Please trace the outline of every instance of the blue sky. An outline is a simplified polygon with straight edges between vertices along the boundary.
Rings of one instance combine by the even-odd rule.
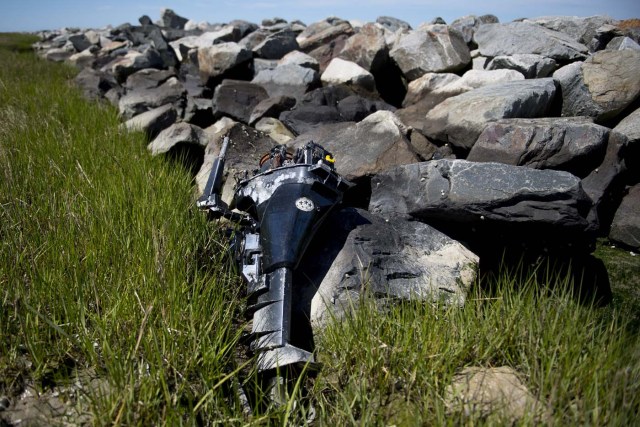
[[[110,24],[116,26],[126,22],[137,24],[139,17],[146,14],[154,20],[159,18],[161,8],[168,7],[180,15],[193,20],[214,23],[227,22],[237,18],[259,23],[263,18],[280,17],[288,20],[299,19],[308,24],[332,16],[363,21],[374,21],[379,16],[386,15],[405,20],[415,27],[438,16],[449,22],[463,15],[493,13],[504,23],[517,18],[556,15],[588,16],[602,14],[618,19],[640,18],[640,0],[498,0],[480,1],[446,0],[306,0],[219,0],[215,1],[193,0],[0,0],[0,31],[35,31],[43,29],[55,29],[65,27],[99,28]]]

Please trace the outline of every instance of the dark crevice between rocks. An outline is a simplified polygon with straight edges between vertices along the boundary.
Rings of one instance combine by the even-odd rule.
[[[377,90],[383,100],[389,104],[397,108],[401,108],[402,104],[407,92],[407,83],[400,69],[394,61],[391,60],[387,61],[377,69],[371,71],[374,77]]]
[[[186,143],[178,143],[167,152],[166,157],[168,160],[180,166],[190,174],[194,179],[204,162],[204,156],[205,148],[198,145]]]

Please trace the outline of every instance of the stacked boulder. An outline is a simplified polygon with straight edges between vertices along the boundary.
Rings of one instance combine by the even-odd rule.
[[[257,24],[239,20],[221,24],[194,23],[166,9],[157,23],[144,15],[137,24],[99,30],[46,32],[35,48],[46,59],[68,62],[82,68],[75,80],[89,97],[106,100],[117,107],[127,128],[146,131],[152,154],[189,150],[196,158],[194,170],[201,191],[224,134],[232,137],[227,164],[229,175],[256,168],[258,157],[275,145],[285,143],[293,149],[313,139],[335,154],[337,171],[357,184],[346,200],[353,208],[337,212],[327,223],[341,225],[341,242],[351,242],[350,249],[312,249],[315,257],[300,268],[326,267],[314,280],[331,305],[356,292],[353,276],[369,282],[376,293],[404,298],[413,293],[435,299],[460,302],[475,278],[470,269],[480,259],[505,253],[589,255],[597,236],[605,236],[634,250],[640,249],[640,221],[638,217],[640,122],[640,32],[635,21],[619,22],[606,17],[549,17],[501,23],[492,15],[462,17],[448,25],[439,19],[414,29],[407,23],[387,16],[363,25],[333,17],[308,25],[276,18]],[[234,181],[229,178],[225,196],[231,193]],[[326,277],[336,278],[328,291]]]

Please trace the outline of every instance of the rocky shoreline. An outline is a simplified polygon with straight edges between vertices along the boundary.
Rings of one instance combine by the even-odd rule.
[[[461,303],[476,277],[478,263],[487,269],[508,257],[526,261],[552,256],[588,267],[596,238],[608,237],[612,242],[635,251],[640,250],[640,152],[640,20],[617,21],[606,17],[546,17],[502,23],[493,15],[463,17],[447,24],[439,17],[416,28],[391,17],[379,17],[376,22],[356,23],[333,17],[311,24],[274,18],[258,24],[239,20],[221,24],[196,23],[164,9],[158,23],[143,15],[137,24],[104,29],[47,31],[33,48],[45,59],[70,63],[82,69],[75,80],[88,97],[116,105],[126,128],[146,131],[153,155],[187,154],[200,192],[225,135],[231,136],[225,197],[230,197],[236,172],[255,169],[260,156],[279,143],[295,148],[313,139],[335,154],[337,171],[357,184],[342,210],[335,213],[300,267],[314,284],[299,295],[314,322],[323,323],[324,309],[358,296],[365,280],[376,295],[395,298],[419,297]]]

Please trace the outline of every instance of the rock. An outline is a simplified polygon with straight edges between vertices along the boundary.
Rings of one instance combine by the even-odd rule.
[[[218,30],[205,32],[198,36],[188,36],[177,40],[172,44],[177,44],[182,50],[182,46],[189,48],[203,48],[227,42],[239,42],[241,34],[239,29],[231,25],[227,25]]]
[[[161,68],[174,67],[178,65],[178,61],[174,51],[163,34],[162,30],[156,26],[153,25],[149,26],[132,26],[126,27],[123,31],[124,36],[133,43],[134,46],[151,46],[157,51],[161,58],[163,66],[157,68]]]
[[[640,219],[638,215],[640,211],[640,185],[636,185],[629,190],[615,214],[609,235],[610,240],[630,248],[636,251],[640,250]]]
[[[89,68],[83,68],[74,79],[75,83],[82,89],[84,94],[87,98],[96,100],[102,98],[106,92],[113,88],[115,88],[119,86],[114,77],[110,74]]]
[[[508,366],[494,368],[472,367],[465,368],[453,377],[452,383],[445,390],[445,404],[450,414],[461,413],[472,419],[487,419],[495,421],[499,420],[508,425],[516,424],[523,419],[529,421],[533,420],[537,423],[543,423],[551,420],[551,416],[545,408],[545,404],[539,401],[520,380],[518,373]]]
[[[172,9],[164,8],[161,12],[160,22],[161,26],[177,29],[184,29],[186,23],[187,23],[188,19],[182,17],[176,14]]]
[[[297,50],[293,50],[295,51],[290,52],[280,59],[277,65],[283,65],[292,64],[300,66],[305,68],[309,68],[314,70],[318,72],[320,68],[318,61],[314,58],[309,55],[304,53]]]
[[[412,81],[408,85],[407,93],[403,102],[403,107],[407,107],[423,99],[429,94],[461,78],[459,76],[452,73],[427,73],[417,79]]]
[[[607,24],[612,24],[616,21],[607,16],[594,16],[588,17],[566,16],[547,16],[524,20],[530,22],[555,31],[561,32],[568,35],[574,40],[584,45],[589,45],[596,36],[598,29]]]
[[[54,48],[46,51],[43,56],[45,60],[56,62],[62,62],[66,61],[73,55],[73,51],[67,48]]]
[[[166,104],[135,116],[122,124],[128,130],[136,131],[138,130],[143,131],[147,134],[147,138],[151,140],[164,129],[175,123],[177,116],[176,110],[172,104]]]
[[[352,26],[345,20],[329,18],[310,25],[296,37],[299,47],[302,52],[308,53],[322,46],[330,43],[334,40],[341,37],[347,38],[354,33]],[[312,56],[317,59],[317,56],[313,55]]]
[[[355,63],[366,70],[372,73],[384,67],[389,60],[389,49],[386,42],[384,30],[372,23],[368,23],[361,28],[356,34],[347,39],[343,48],[339,54],[339,58]]]
[[[126,89],[130,91],[137,90],[144,90],[158,87],[172,77],[176,77],[174,72],[170,70],[161,70],[150,68],[148,69],[144,69],[137,71],[129,76],[123,86]]]
[[[349,121],[358,122],[362,120],[366,117],[380,110],[393,111],[396,109],[395,108],[381,101],[376,101],[357,95],[351,95],[337,102],[337,108],[342,121]]]
[[[313,69],[294,64],[279,65],[273,69],[260,71],[254,78],[252,82],[261,86],[266,90],[270,97],[288,96],[296,98],[302,98],[304,94],[320,85],[320,77],[317,71]]]
[[[439,147],[438,147],[421,134],[420,132],[412,130],[409,135],[411,148],[417,156],[420,161],[426,161],[431,160],[436,153]]]
[[[597,52],[582,63],[571,64],[560,69],[553,74],[553,78],[559,83],[562,88],[563,103],[562,116],[575,116],[580,115],[593,117],[600,123],[614,118],[633,102],[640,97],[640,74],[636,72],[640,66],[640,51],[628,50],[621,51],[603,51]]]
[[[462,77],[451,82],[434,90],[434,94],[438,94],[447,97],[455,96],[485,86],[503,83],[511,81],[524,80],[524,76],[520,72],[513,70],[474,70],[473,69],[464,73]]]
[[[196,125],[202,128],[210,127],[215,121],[215,117],[214,117],[211,99],[198,97],[187,96],[187,104],[184,110],[182,121]]]
[[[268,117],[263,117],[258,121],[254,124],[254,128],[259,131],[267,135],[277,143],[280,144],[287,144],[296,137],[295,135],[286,128],[283,123],[278,120],[274,118]]]
[[[259,45],[268,37],[274,33],[266,28],[260,28],[255,31],[250,33],[237,42],[240,46],[251,51]]]
[[[589,220],[594,223],[598,223],[601,231],[605,232],[609,229],[614,213],[615,206],[620,202],[621,194],[625,184],[625,179],[629,169],[627,163],[629,148],[629,141],[625,136],[614,129],[610,133],[604,158],[601,163],[586,177],[582,181],[582,185],[586,193],[592,200],[592,206],[589,216]]]
[[[313,327],[322,328],[332,319],[341,318],[355,307],[365,291],[377,298],[385,299],[424,300],[455,305],[462,305],[471,286],[475,281],[478,258],[462,245],[426,224],[399,220],[390,223],[361,209],[346,208],[330,215],[317,234],[309,250],[301,262],[297,272],[301,279],[297,283],[308,283],[300,293],[304,295],[296,299],[306,305],[310,299],[310,320]]]
[[[447,99],[428,112],[426,116],[423,129],[427,137],[449,143],[455,147],[464,150],[470,149],[488,122],[503,118],[530,118],[544,116],[550,108],[556,91],[555,85],[552,78],[516,81],[482,87],[451,98]]]
[[[216,88],[213,99],[213,107],[214,115],[222,114],[233,118],[244,123],[249,123],[252,111],[260,102],[269,98],[267,91],[261,86],[250,82],[233,80],[225,80]]]
[[[132,74],[143,69],[154,68],[161,69],[165,67],[164,61],[156,49],[151,47],[147,47],[141,52],[133,50],[103,67],[102,71],[108,72],[115,76],[118,82],[123,82]]]
[[[480,25],[494,23],[499,23],[499,19],[493,15],[483,15],[481,16],[469,15],[457,19],[452,22],[449,27],[460,32],[466,44],[470,44],[472,42],[474,33]]]
[[[182,122],[176,123],[160,132],[156,138],[146,146],[153,156],[167,153],[179,145],[195,145],[203,148],[207,146],[209,141],[205,136],[204,130],[192,124]]]
[[[275,97],[271,97],[259,102],[254,108],[249,119],[249,124],[252,125],[259,120],[265,117],[277,118],[284,111],[288,111],[294,106],[296,102],[295,98],[284,96],[279,96]]]
[[[81,52],[87,49],[92,46],[92,44],[84,34],[74,34],[76,35],[71,35],[68,39],[72,44],[74,48],[77,52]]]
[[[517,54],[536,54],[551,58],[562,63],[585,59],[588,51],[586,46],[575,41],[571,36],[533,24],[524,22],[513,22],[505,24],[486,24],[479,27],[474,34],[474,39],[482,56],[493,57],[504,55],[510,56]]]
[[[514,243],[520,248],[524,245],[548,245],[547,250],[566,250],[566,246],[576,245],[586,239],[590,242],[594,225],[586,219],[592,202],[583,190],[579,179],[568,172],[551,170],[540,170],[497,163],[476,163],[463,160],[436,160],[427,162],[404,165],[380,173],[371,178],[372,193],[368,210],[387,219],[399,217],[416,219],[433,225],[453,236],[464,231],[465,241],[485,251],[489,248],[494,253],[494,245]]]
[[[274,59],[280,59],[288,53],[297,50],[299,47],[297,41],[296,42],[297,33],[291,30],[283,30],[269,36],[252,50],[259,58]]]
[[[626,117],[620,121],[614,130],[626,136],[632,144],[640,144],[640,107]]]
[[[395,18],[387,16],[381,16],[376,19],[376,23],[380,25],[388,30],[392,32],[401,31],[407,31],[412,30],[411,25],[405,21]]]
[[[485,68],[489,70],[508,69],[519,71],[527,78],[542,78],[550,76],[557,69],[557,64],[555,60],[536,54],[518,54],[510,56],[497,56],[488,63]]]
[[[259,74],[263,71],[268,70],[273,70],[277,68],[279,61],[275,60],[259,58],[253,58],[253,78]]]
[[[628,37],[618,36],[620,37],[614,37],[606,46],[606,50],[623,50],[627,49],[636,50],[640,50],[640,44]]]
[[[519,166],[527,166],[539,169],[554,169],[568,171],[579,177],[585,177],[600,164],[604,156],[609,136],[609,129],[592,123],[588,118],[540,118],[538,119],[505,119],[489,123],[479,137],[468,155],[467,160],[479,162],[497,162]]]
[[[395,166],[417,162],[418,158],[411,148],[408,135],[409,131],[405,125],[390,111],[378,111],[356,124],[350,124],[326,125],[297,137],[290,145],[296,147],[301,146],[312,140],[334,154],[338,173],[350,180],[377,173]]]
[[[396,62],[406,78],[411,81],[416,79],[427,73],[434,72],[454,72],[465,68],[471,61],[469,50],[461,35],[456,31],[450,31],[446,25],[432,25],[422,27],[416,31],[401,35],[399,39],[390,52],[391,58]]]
[[[322,83],[326,85],[336,85],[345,84],[345,85],[358,87],[373,92],[375,89],[375,81],[373,75],[366,70],[355,63],[338,58],[334,58],[329,64],[321,76]]]
[[[186,92],[181,83],[173,76],[161,85],[155,88],[130,91],[120,98],[118,106],[121,116],[126,120],[146,111],[159,107],[166,104],[179,104],[183,103]]]
[[[231,78],[235,73],[240,75],[249,74],[250,69],[249,65],[252,58],[252,54],[250,50],[243,48],[236,43],[231,42],[227,42],[208,47],[200,48],[197,55],[201,79],[208,87],[214,87],[224,78]]]
[[[68,63],[77,68],[82,69],[87,68],[91,68],[96,60],[96,52],[100,49],[96,46],[92,46],[81,52],[71,55],[67,60]]]

